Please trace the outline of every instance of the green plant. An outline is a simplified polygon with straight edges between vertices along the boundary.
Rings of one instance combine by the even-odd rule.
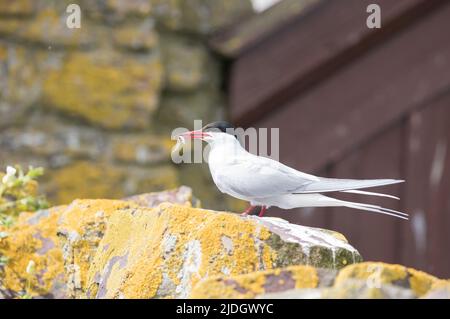
[[[6,170],[6,174],[0,173],[1,180],[0,183],[0,224],[6,227],[10,227],[14,222],[19,213],[26,211],[30,212],[49,207],[48,204],[44,196],[37,195],[37,184],[36,179],[44,174],[43,168],[34,168],[30,166],[26,174],[24,172],[20,166],[8,166]]]
[[[0,254],[0,267],[5,266],[7,263],[9,259],[9,258],[5,256],[1,256]]]

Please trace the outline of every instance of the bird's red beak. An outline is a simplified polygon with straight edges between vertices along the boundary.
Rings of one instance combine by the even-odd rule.
[[[192,131],[186,132],[182,134],[181,135],[186,138],[195,139],[202,139],[205,137],[207,137],[211,135],[207,133],[200,130],[195,130],[197,131]]]

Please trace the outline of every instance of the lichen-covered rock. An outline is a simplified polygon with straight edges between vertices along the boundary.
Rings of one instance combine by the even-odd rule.
[[[380,287],[385,284],[389,284],[400,287],[406,288],[411,290],[415,297],[421,297],[430,290],[433,285],[440,281],[439,279],[426,273],[400,265],[392,264],[387,264],[379,262],[366,262],[348,266],[340,271],[335,280],[335,286],[339,286],[351,279],[357,279],[365,281],[369,287]]]
[[[354,279],[350,278],[345,281],[336,284],[332,287],[321,291],[320,298],[325,299],[412,299],[416,297],[413,291],[405,287],[389,283],[384,283],[380,285],[373,285],[370,281],[359,279]]]
[[[324,288],[300,289],[295,289],[278,292],[259,295],[255,298],[262,299],[411,299],[415,298],[414,293],[409,289],[389,284],[384,284],[378,288],[367,285],[366,281],[357,279],[349,279],[340,285]]]
[[[277,251],[276,267],[281,267],[296,264],[302,264],[311,265],[315,267],[324,268],[339,269],[349,264],[361,262],[362,258],[358,252],[350,245],[342,234],[332,231],[323,229],[308,227],[290,223],[283,219],[270,217],[260,218],[253,216],[249,216],[248,218],[256,221],[273,234],[267,241],[268,245]]]
[[[95,1],[89,0],[81,0],[81,7],[85,9],[86,15],[95,20],[105,20],[110,23],[122,22],[128,18],[136,19],[141,18],[148,18],[152,11],[152,0],[129,0],[127,1],[117,0]]]
[[[283,266],[305,264],[321,267],[337,268],[362,259],[356,250],[348,244],[342,236],[332,232],[290,224],[283,220],[271,218],[244,217],[234,214],[197,209],[178,205],[162,204],[155,209],[133,208],[114,213],[108,221],[107,231],[100,244],[89,270],[88,283],[86,295],[89,298],[143,298],[188,297],[192,287],[200,280],[206,277],[216,275],[236,275]]]
[[[67,279],[67,292],[69,297],[80,297],[82,291],[85,286],[87,273],[93,257],[106,228],[106,221],[114,212],[131,208],[136,208],[137,206],[131,202],[115,200],[75,200],[64,210],[59,219],[58,234],[61,241],[65,271]]]
[[[230,0],[226,1],[220,0],[193,0],[189,1],[181,0],[151,0],[154,7],[153,14],[161,24],[170,29],[175,30],[186,30],[194,33],[207,34],[227,25],[240,17],[251,14],[253,11],[251,1],[247,0]]]
[[[172,125],[172,127],[191,127],[195,120],[200,118],[206,123],[223,118],[224,114],[224,101],[223,96],[216,91],[207,90],[191,93],[172,93],[165,95],[161,102],[161,109],[158,113],[157,119],[162,122]],[[215,109],[210,106],[215,104]]]
[[[42,210],[34,213],[22,213],[18,221],[13,227],[0,229],[6,236],[0,239],[0,256],[6,257],[5,265],[0,265],[0,298],[18,298],[26,295],[32,297],[57,298],[66,298],[65,283],[65,278],[61,250],[59,249],[58,240],[56,233],[58,217],[65,208],[62,206],[46,210]],[[33,272],[28,268],[34,263]]]
[[[69,28],[66,23],[70,13],[65,11],[72,0],[0,0],[0,161],[4,163],[20,163],[25,166],[36,165],[50,168],[42,185],[50,201],[56,204],[67,203],[76,198],[120,198],[128,195],[171,188],[191,180],[199,171],[185,169],[187,179],[181,180],[182,173],[171,165],[167,138],[174,127],[191,127],[195,119],[202,118],[206,123],[224,118],[225,100],[221,84],[222,62],[209,48],[207,37],[212,31],[236,20],[252,11],[251,0],[197,0],[191,1],[167,0],[81,0],[77,2],[81,9],[81,28]],[[192,184],[209,206],[224,210],[235,209],[230,198],[219,195],[209,176]]]
[[[137,25],[133,24],[121,26],[114,32],[113,37],[114,44],[120,48],[134,50],[139,51],[148,50],[156,48],[159,41],[158,33],[154,29],[154,22],[148,19],[143,22]]]
[[[20,0],[12,1],[4,0],[0,0],[0,12],[5,16],[12,16],[14,17],[18,16],[22,17],[31,15],[34,11],[36,3],[36,1],[34,0]]]
[[[38,99],[42,90],[40,67],[48,62],[49,56],[46,52],[35,52],[16,45],[0,41],[0,128],[10,125],[15,124],[21,120],[24,115]]]
[[[126,59],[121,53],[105,50],[89,52],[79,52],[68,54],[64,59],[61,66],[56,66],[46,74],[43,96],[44,103],[55,109],[70,115],[78,117],[96,125],[112,129],[129,128],[143,128],[148,127],[151,115],[156,109],[159,97],[159,92],[162,80],[162,66],[158,55],[137,55],[132,59]]]
[[[217,66],[214,62],[211,55],[206,48],[198,46],[190,39],[182,37],[166,36],[162,42],[162,46],[166,72],[165,73],[166,86],[171,90],[176,91],[191,91],[202,85],[208,84],[209,86],[220,83],[217,77]]]
[[[68,296],[78,298],[84,290],[86,283],[86,277],[91,263],[95,254],[100,241],[105,233],[106,228],[106,224],[111,215],[113,214],[136,209],[143,206],[151,208],[163,202],[170,202],[188,206],[200,204],[193,196],[190,188],[182,186],[176,189],[167,191],[150,193],[132,196],[123,200],[94,199],[96,200],[75,200],[63,211],[59,219],[58,230],[58,235],[61,243],[66,275],[67,273],[67,286]]]
[[[79,158],[94,158],[98,160],[105,153],[106,147],[106,139],[100,130],[87,127],[82,130],[72,123],[62,122],[57,118],[53,116],[46,115],[45,118],[41,115],[35,114],[28,118],[27,124],[23,127],[11,127],[2,131],[0,138],[0,148],[5,151],[21,153],[26,153],[27,157],[31,154],[53,158],[53,167],[56,167],[67,162],[71,156]]]
[[[154,136],[148,136],[148,134],[126,134],[128,135],[123,135],[113,138],[112,143],[112,152],[115,159],[122,162],[131,163],[135,163],[143,165],[165,162],[170,156],[171,149],[173,146],[173,142],[168,137]]]
[[[177,186],[178,182],[176,170],[172,165],[162,165],[155,167],[147,167],[143,168],[116,166],[99,161],[97,163],[86,161],[77,161],[61,168],[50,171],[48,175],[50,182],[43,187],[49,198],[52,202],[59,203],[68,203],[77,198],[121,198],[132,194],[141,193],[148,190],[158,191],[173,188]]]
[[[190,295],[190,298],[203,298],[207,299],[232,298],[254,298],[258,295],[276,293],[294,289],[300,289],[315,288],[327,284],[327,277],[335,275],[335,270],[325,270],[319,269],[309,266],[299,265],[301,266],[292,266],[263,271],[259,271],[230,277],[224,276],[217,276],[209,277],[201,281],[195,286]]]
[[[69,28],[66,24],[66,18],[68,15],[65,10],[71,1],[66,1],[57,0],[52,2],[52,5],[47,6],[36,11],[36,15],[33,19],[25,20],[21,20],[20,26],[14,30],[12,34],[15,38],[24,41],[28,41],[45,45],[52,47],[71,46],[86,47],[91,46],[101,33],[97,26],[90,24],[84,20],[81,28]]]
[[[450,299],[450,280],[440,280],[432,285],[431,289],[424,295],[420,298],[427,299]]]
[[[241,276],[209,278],[196,285],[191,297],[196,298],[218,298],[221,294],[229,298],[248,298],[277,299],[281,298],[296,299],[402,299],[429,298],[447,298],[450,286],[448,281],[438,279],[425,273],[398,265],[387,264],[378,262],[366,262],[349,265],[338,271],[331,271],[327,269],[315,269],[319,284],[300,285],[294,284],[290,279],[282,281],[284,276],[277,275],[273,277],[273,281],[280,282],[274,290],[262,289],[261,282],[266,283],[264,279],[268,275],[256,272]],[[275,272],[280,275],[293,269],[305,270],[301,268],[288,268],[277,269],[267,274],[271,275]],[[306,279],[312,275],[304,275]],[[247,286],[238,283],[245,282]],[[250,281],[254,285],[248,285]],[[259,286],[253,283],[259,282]]]
[[[155,207],[162,203],[166,202],[178,204],[186,205],[194,207],[200,207],[200,201],[193,196],[192,189],[186,186],[181,186],[181,187],[171,190],[141,194],[128,197],[123,199],[126,201],[130,201],[140,206],[145,207]]]

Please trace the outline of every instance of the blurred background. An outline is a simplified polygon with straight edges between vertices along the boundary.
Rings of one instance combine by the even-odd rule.
[[[68,203],[75,198],[120,198],[127,195],[172,188],[182,184],[191,186],[205,208],[241,211],[246,204],[220,194],[212,183],[206,164],[175,165],[170,161],[171,133],[175,127],[192,128],[196,118],[206,123],[226,118],[239,127],[280,128],[280,161],[300,170],[329,177],[350,178],[397,178],[407,180],[405,184],[376,189],[402,197],[401,201],[348,195],[340,198],[377,204],[410,213],[409,222],[343,208],[280,210],[271,208],[268,215],[279,216],[300,224],[341,231],[367,260],[378,260],[411,266],[442,277],[450,277],[450,40],[450,1],[400,0],[396,1],[334,0],[83,0],[0,0],[0,169],[12,164],[43,166],[47,171],[40,184],[52,204]],[[381,7],[381,29],[368,29],[366,7],[373,2]],[[75,2],[81,7],[81,28],[68,29],[66,7]]]

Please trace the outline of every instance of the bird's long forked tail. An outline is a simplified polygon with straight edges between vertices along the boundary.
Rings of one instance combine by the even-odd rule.
[[[342,206],[362,210],[388,215],[403,219],[408,220],[408,214],[394,210],[381,207],[382,206],[340,200],[326,196],[319,193],[334,192],[342,192],[373,196],[386,197],[395,199],[399,199],[398,197],[386,194],[379,193],[359,190],[362,188],[368,188],[395,184],[404,182],[404,180],[388,179],[373,179],[361,180],[347,179],[325,178],[321,177],[319,180],[305,186],[300,192],[294,194],[306,194],[315,193],[321,197],[321,202],[327,203],[331,206]]]
[[[380,206],[367,204],[358,203],[342,201],[344,202],[343,206],[356,209],[368,211],[392,216],[403,219],[408,220],[408,214],[394,210],[385,208]]]
[[[383,214],[403,219],[408,220],[408,214],[398,211],[386,208],[376,205],[367,204],[348,201],[341,200],[322,195],[327,202],[329,202],[330,206],[339,206],[351,208],[368,211],[376,213]]]

